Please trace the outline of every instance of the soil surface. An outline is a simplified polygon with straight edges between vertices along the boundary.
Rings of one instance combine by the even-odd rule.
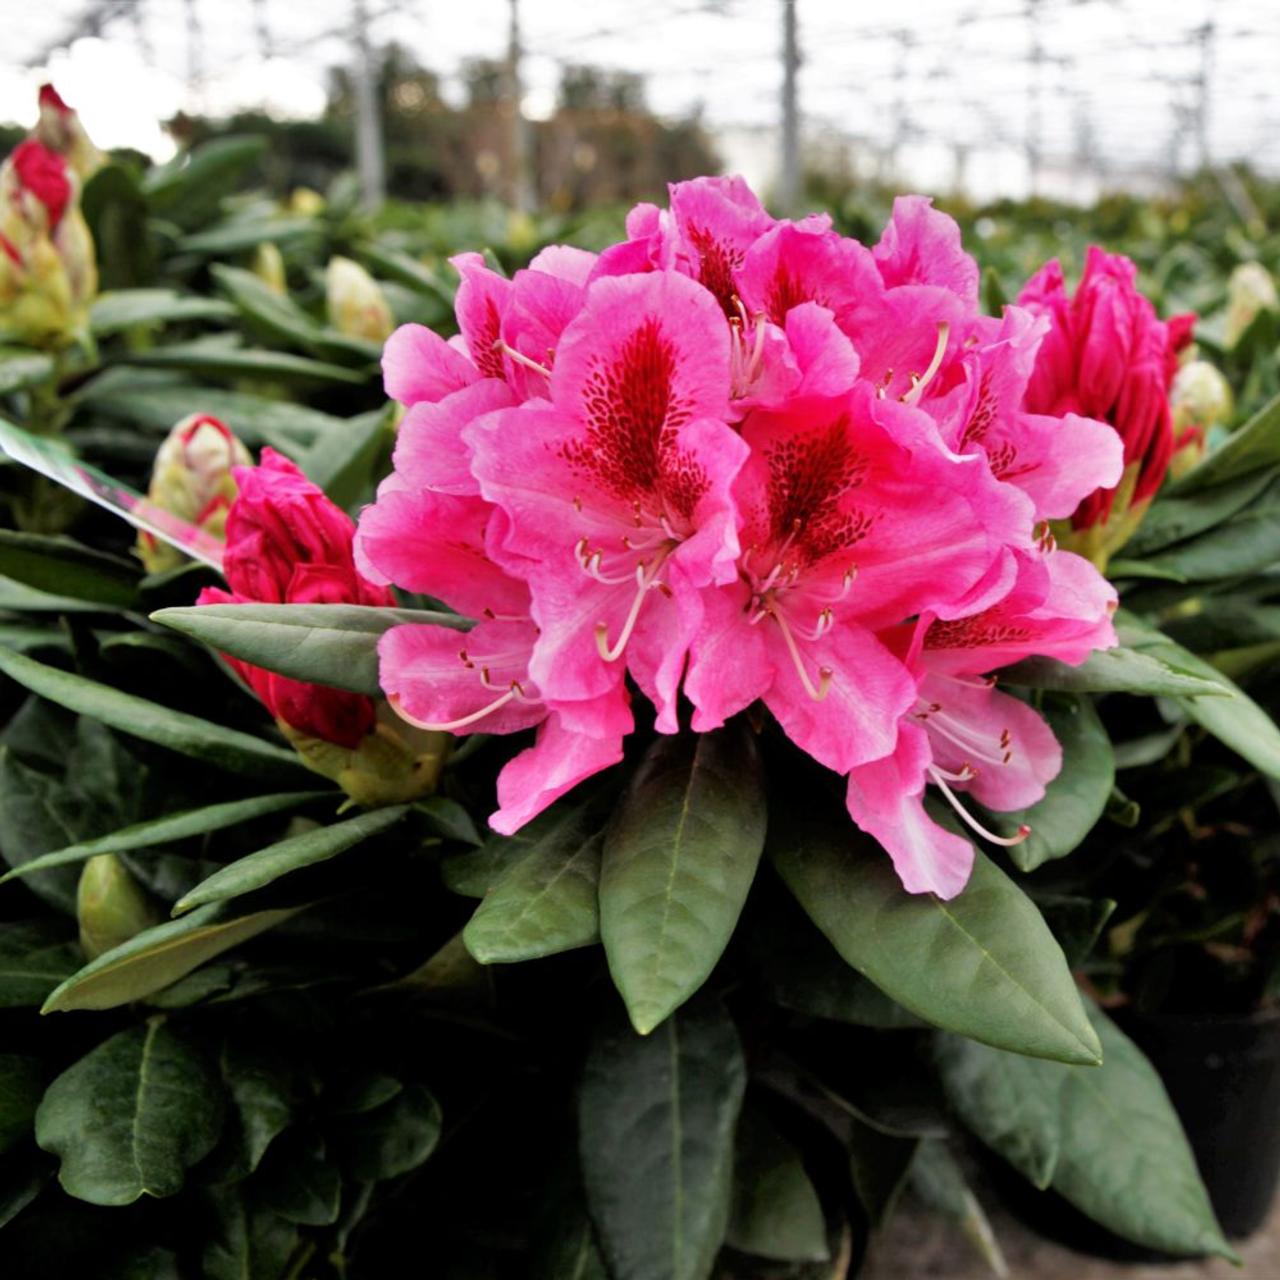
[[[1280,1280],[1280,1201],[1268,1222],[1254,1237],[1236,1246],[1245,1263],[1241,1269],[1221,1260],[1152,1264],[1120,1264],[1080,1254],[1038,1237],[983,1195],[984,1203],[1007,1262],[1009,1280]],[[879,1240],[875,1242],[863,1280],[991,1280],[993,1273],[976,1255],[959,1230],[946,1221],[907,1202],[902,1205]]]

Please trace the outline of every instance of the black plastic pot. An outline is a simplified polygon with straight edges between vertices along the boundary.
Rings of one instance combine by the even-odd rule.
[[[1125,1029],[1148,1056],[1159,1073],[1181,1118],[1224,1233],[1238,1240],[1250,1235],[1266,1221],[1280,1184],[1280,1011],[1273,1010],[1246,1016],[1145,1016],[1131,1013],[1122,1019]]]

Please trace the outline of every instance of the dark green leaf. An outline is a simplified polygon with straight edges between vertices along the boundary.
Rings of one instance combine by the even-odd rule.
[[[100,854],[128,851],[167,843],[227,828],[274,813],[285,812],[325,798],[333,799],[336,793],[313,791],[275,794],[221,803],[153,819],[96,839],[52,851],[17,867],[0,877],[1,882],[47,868],[81,861]]]
[[[1159,1077],[1140,1051],[1099,1009],[1089,1009],[1104,1051],[1104,1064],[1093,1069],[1032,1062],[969,1042],[944,1037],[940,1047],[943,1076],[950,1100],[977,1135],[1023,1171],[1045,1181],[1077,1207],[1110,1230],[1141,1245],[1177,1254],[1235,1256],[1219,1229],[1185,1137]]]
[[[920,1139],[889,1134],[852,1116],[849,1123],[851,1170],[855,1191],[872,1227],[879,1227],[888,1221],[906,1182]]]
[[[745,1085],[745,1065],[735,1028],[720,1004],[704,998],[670,1016],[651,1037],[640,1037],[623,1025],[598,1034],[587,1057],[579,1101],[580,1152],[586,1200],[614,1280],[703,1280],[710,1275],[728,1225],[733,1165],[733,1139]]]
[[[1176,700],[1188,716],[1262,772],[1280,779],[1280,730],[1262,708],[1214,668],[1133,615],[1121,610],[1118,619],[1145,654],[1207,679],[1217,680],[1231,696],[1216,698],[1194,698],[1180,697]]]
[[[5,1153],[29,1134],[37,1106],[44,1091],[44,1072],[39,1059],[28,1056],[4,1053],[0,1055],[0,1154]]]
[[[439,299],[452,309],[455,291],[452,284],[438,276],[409,255],[383,245],[372,243],[365,243],[359,247],[359,256],[376,269],[378,273]]]
[[[187,912],[198,906],[227,900],[256,890],[297,869],[327,860],[387,830],[401,820],[407,810],[407,806],[393,806],[363,813],[345,821],[309,830],[285,839],[231,863],[202,882],[184,896],[174,907],[175,914]]]
[[[366,374],[337,365],[287,353],[261,348],[242,348],[193,342],[128,353],[121,357],[122,362],[143,368],[170,369],[205,376],[229,378],[255,378],[270,381],[282,379],[307,383],[337,383],[360,385],[370,380]]]
[[[290,217],[279,216],[267,218],[235,218],[201,232],[185,237],[178,246],[183,252],[208,256],[221,257],[250,250],[263,243],[279,243],[315,236],[317,229],[315,221],[309,217]]]
[[[379,410],[347,420],[343,432],[325,432],[301,458],[299,463],[305,474],[339,506],[349,508],[371,492],[380,467],[389,453],[394,433],[385,411]]]
[[[84,960],[73,939],[74,927],[48,918],[36,921],[0,921],[0,1008],[39,1007],[56,987],[79,968]]]
[[[212,958],[252,938],[294,915],[298,908],[262,911],[239,917],[229,915],[221,904],[213,904],[186,916],[148,929],[91,962],[59,985],[44,1003],[42,1012],[112,1008],[144,998],[178,980]]]
[[[598,888],[603,840],[602,830],[582,835],[579,841],[543,842],[507,869],[479,906],[464,930],[463,938],[470,954],[483,964],[508,963],[536,958],[595,943],[599,936]]]
[[[225,1041],[219,1059],[219,1069],[231,1106],[223,1148],[219,1152],[218,1182],[243,1178],[257,1168],[271,1142],[288,1127],[293,1117],[292,1066],[280,1051],[267,1042],[234,1035]]]
[[[287,1221],[305,1226],[324,1226],[333,1224],[338,1218],[341,1196],[341,1177],[338,1169],[328,1158],[323,1144],[318,1140],[293,1130],[276,1142],[268,1152],[254,1181],[265,1205]]]
[[[232,307],[216,299],[181,294],[169,288],[140,288],[118,290],[101,294],[95,301],[90,312],[90,330],[98,337],[103,337],[137,326],[201,320],[224,320],[235,314]]]
[[[282,1280],[291,1257],[298,1243],[298,1231],[295,1227],[258,1203],[255,1195],[238,1186],[216,1189],[207,1194],[215,1226],[206,1238],[201,1259],[203,1280]]]
[[[1064,692],[1087,693],[1123,692],[1144,695],[1179,695],[1208,698],[1225,695],[1225,684],[1211,668],[1205,669],[1208,673],[1176,661],[1165,661],[1153,653],[1125,646],[1093,652],[1081,665],[1073,666],[1048,657],[1032,657],[1002,669],[999,674],[1002,683]]]
[[[1072,1062],[1096,1063],[1100,1050],[1059,946],[1031,901],[980,852],[967,888],[951,901],[905,893],[884,851],[853,828],[793,814],[770,834],[770,856],[794,895],[842,957],[900,1004],[935,1025],[1025,1053]]]
[[[439,1103],[422,1085],[410,1084],[390,1100],[346,1123],[338,1139],[338,1149],[342,1162],[351,1175],[362,1181],[379,1181],[399,1176],[421,1165],[431,1154],[439,1140],[442,1118]]]
[[[750,888],[764,843],[766,819],[764,776],[753,735],[741,721],[713,733],[660,738],[644,758],[606,831],[600,880],[600,929],[613,979],[623,997],[636,1030],[647,1034],[703,985],[727,945]]]
[[[217,1076],[197,1047],[158,1019],[118,1033],[62,1073],[47,1090],[35,1118],[38,1145],[61,1158],[60,1182],[69,1195],[100,1205],[128,1205],[144,1194],[162,1197],[181,1191],[187,1169],[213,1150],[222,1126],[224,1100]]]
[[[1103,814],[1114,783],[1115,768],[1110,741],[1089,697],[1047,700],[1041,711],[1063,750],[1063,769],[1050,783],[1042,800],[1024,811],[991,814],[991,824],[996,831],[1012,837],[1024,822],[1032,833],[1009,852],[1017,868],[1026,872],[1073,852]]]
[[[218,650],[258,666],[300,680],[379,696],[377,644],[382,634],[392,626],[412,623],[464,627],[471,624],[453,615],[426,611],[353,605],[243,604],[217,604],[163,609],[152,615],[153,620],[187,634]]]
[[[742,1252],[777,1261],[822,1261],[830,1257],[823,1209],[798,1153],[760,1109],[748,1105],[740,1118],[736,1137],[733,1205],[726,1243]]]
[[[1183,582],[1214,582],[1230,577],[1250,575],[1270,567],[1280,558],[1280,494],[1274,481],[1267,491],[1246,508],[1221,524],[1194,538],[1163,550],[1143,562],[1147,569]]]
[[[278,779],[298,781],[304,769],[293,752],[252,736],[162,706],[0,648],[0,671],[26,688],[63,707],[98,720],[115,729],[228,770],[249,774],[264,781]]]
[[[152,209],[177,217],[198,217],[218,204],[223,196],[233,191],[244,174],[267,151],[267,140],[260,136],[225,135],[205,142],[176,156],[164,165],[150,169],[142,178],[142,189]]]
[[[1124,547],[1125,557],[1144,557],[1213,528],[1243,509],[1273,483],[1274,475],[1269,470],[1243,476],[1186,497],[1171,497],[1162,493],[1147,513],[1139,527]]]
[[[88,548],[68,537],[31,534],[0,528],[0,573],[28,587],[110,608],[126,608],[136,600],[141,571],[134,563]]]
[[[916,1193],[925,1204],[955,1221],[978,1255],[986,1264],[994,1276],[1008,1277],[1008,1268],[990,1223],[944,1140],[929,1139],[920,1143],[910,1169],[910,1182]]]

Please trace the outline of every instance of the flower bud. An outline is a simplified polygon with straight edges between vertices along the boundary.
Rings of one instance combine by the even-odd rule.
[[[92,960],[160,922],[162,917],[144,891],[115,854],[103,854],[88,859],[84,864],[78,884],[76,909],[81,946],[87,959]]]
[[[380,344],[385,343],[394,328],[394,320],[382,289],[363,267],[348,258],[337,256],[330,259],[326,272],[327,311],[330,325],[344,335]]]
[[[147,497],[154,505],[198,527],[220,540],[224,538],[227,514],[237,492],[231,468],[252,465],[252,456],[230,429],[211,415],[192,414],[174,426],[156,454]],[[143,531],[139,535],[136,552],[151,574],[176,567],[184,561],[181,551]]]
[[[1093,245],[1088,251],[1085,272],[1073,296],[1068,297],[1059,264],[1051,261],[1023,288],[1018,304],[1050,319],[1050,328],[1038,353],[1024,404],[1030,412],[1057,415],[1074,413],[1106,422],[1115,429],[1123,441],[1125,470],[1116,488],[1095,490],[1055,532],[1060,542],[1101,566],[1133,533],[1166,475],[1176,443],[1169,401],[1170,386],[1178,366],[1178,352],[1190,342],[1194,316],[1177,316],[1164,323],[1136,286],[1137,267],[1126,257],[1108,254]]]
[[[304,187],[300,187],[293,190],[287,203],[288,212],[296,215],[313,217],[321,215],[325,211],[327,204],[324,196],[312,189]]]
[[[269,241],[261,243],[257,248],[252,265],[252,272],[275,293],[284,296],[287,291],[286,271],[283,257],[277,245]]]
[[[97,290],[97,273],[92,239],[78,207],[78,180],[65,159],[33,138],[20,143],[0,167],[0,328],[34,344],[59,344],[73,339],[87,324],[88,306]]]
[[[1258,314],[1264,310],[1273,312],[1280,308],[1275,282],[1264,266],[1256,262],[1246,262],[1236,266],[1228,280],[1228,300],[1224,339],[1227,349],[1234,348]]]
[[[1180,367],[1173,381],[1170,398],[1175,439],[1175,448],[1169,470],[1172,477],[1176,480],[1202,460],[1207,450],[1210,429],[1229,420],[1233,412],[1233,396],[1227,380],[1215,366],[1203,360],[1192,360]]]
[[[52,84],[44,84],[39,91],[39,118],[33,134],[45,147],[64,156],[81,180],[85,182],[106,163],[106,158],[90,139],[75,111],[65,103]]]
[[[206,587],[197,603],[285,603],[391,605],[395,601],[389,589],[370,583],[359,574],[353,559],[354,522],[289,460],[266,448],[259,467],[236,467],[232,475],[240,489],[227,517],[224,572],[232,592]],[[378,805],[408,800],[434,788],[447,748],[447,735],[414,732],[389,712],[385,702],[354,692],[295,680],[229,657],[229,662],[269,711],[308,767],[338,783],[360,805]]]

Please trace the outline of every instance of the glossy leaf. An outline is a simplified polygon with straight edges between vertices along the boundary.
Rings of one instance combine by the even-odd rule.
[[[1265,711],[1246,694],[1211,666],[1132,614],[1122,611],[1117,616],[1145,653],[1208,679],[1216,679],[1231,695],[1223,698],[1177,698],[1178,703],[1188,716],[1262,772],[1274,778],[1280,778],[1280,729]]]
[[[790,814],[770,835],[770,856],[792,893],[843,958],[900,1004],[935,1025],[1023,1053],[1071,1062],[1096,1063],[1100,1050],[1061,951],[1035,906],[1009,878],[979,852],[968,887],[952,901],[904,892],[885,853],[850,825]]]
[[[257,1168],[270,1144],[289,1126],[294,1114],[292,1067],[280,1050],[267,1042],[234,1036],[225,1040],[218,1058],[218,1068],[230,1103],[224,1140],[217,1154],[219,1176],[209,1180],[217,1182],[245,1177]]]
[[[1265,405],[1200,463],[1170,486],[1169,494],[1180,498],[1201,493],[1206,489],[1280,463],[1280,395]]]
[[[651,748],[624,795],[605,834],[600,883],[600,929],[611,972],[637,1030],[647,1034],[694,993],[708,977],[730,939],[755,874],[765,836],[766,814],[763,772],[754,738],[740,721],[714,733],[660,738]]]
[[[823,1261],[829,1257],[825,1219],[819,1199],[797,1151],[781,1134],[761,1110],[748,1106],[741,1115],[736,1136],[734,1196],[726,1243],[742,1252],[776,1261]]]
[[[140,288],[115,290],[100,294],[91,307],[89,327],[94,336],[101,338],[130,328],[196,320],[225,320],[234,315],[233,308],[218,299],[182,294],[170,288]]]
[[[333,801],[335,793],[319,791],[274,794],[221,803],[149,820],[96,839],[57,849],[14,868],[0,877],[0,883],[44,869],[83,861],[100,854],[123,852],[165,844],[227,828],[275,813],[282,813],[327,798]]]
[[[1140,1051],[1099,1009],[1089,1011],[1104,1051],[1103,1065],[1093,1068],[1029,1062],[971,1042],[945,1039],[939,1047],[943,1079],[953,1105],[977,1136],[1024,1171],[1034,1173],[1102,1226],[1139,1244],[1174,1254],[1235,1256],[1218,1226],[1183,1131],[1158,1075]]]
[[[45,353],[22,348],[0,348],[0,395],[7,395],[50,379],[56,370],[53,357]]]
[[[619,1024],[598,1034],[589,1052],[581,1085],[578,1118],[584,1191],[613,1280],[703,1280],[710,1275],[728,1225],[733,1165],[733,1140],[745,1084],[745,1065],[734,1025],[720,1004],[705,998],[673,1014],[651,1037],[641,1037]]]
[[[209,960],[290,918],[299,908],[268,910],[237,917],[228,914],[221,904],[211,904],[180,919],[169,921],[147,930],[102,955],[61,983],[47,999],[41,1012],[112,1008],[143,999],[180,979]]]
[[[244,348],[201,342],[180,343],[125,355],[122,361],[139,367],[174,370],[195,375],[238,379],[283,380],[305,383],[332,383],[359,385],[369,380],[365,374],[342,366],[288,353],[261,348]]]
[[[183,1188],[187,1169],[212,1151],[222,1127],[224,1100],[216,1074],[199,1049],[157,1017],[146,1024],[117,1033],[63,1072],[48,1088],[35,1118],[38,1145],[61,1159],[60,1182],[69,1195],[100,1205],[128,1205],[144,1194],[158,1197],[171,1196]]]
[[[203,1280],[282,1280],[299,1239],[297,1228],[260,1204],[254,1194],[241,1185],[212,1190],[208,1196],[214,1227],[205,1239],[201,1259]]]
[[[1125,557],[1144,557],[1202,533],[1222,523],[1243,509],[1273,483],[1274,475],[1268,470],[1242,476],[1186,497],[1160,495],[1144,517],[1142,522],[1124,547]]]
[[[187,893],[174,907],[175,914],[187,912],[198,906],[224,901],[259,889],[296,870],[330,859],[387,830],[400,821],[408,810],[406,806],[393,806],[360,814],[350,819],[299,833],[239,859],[216,872]]]
[[[1152,652],[1140,651],[1123,643],[1121,647],[1096,651],[1077,667],[1046,657],[1033,657],[1002,669],[999,674],[1001,683],[1063,692],[1090,693],[1122,692],[1142,695],[1203,697],[1226,696],[1226,685],[1211,668],[1198,667],[1173,660],[1165,660]]]
[[[266,780],[281,778],[298,780],[303,768],[294,753],[248,734],[211,723],[0,648],[0,672],[35,693],[63,707],[98,720],[115,729],[228,770]]]
[[[1115,765],[1109,738],[1089,697],[1049,699],[1041,710],[1063,751],[1063,768],[1050,784],[1042,800],[1024,811],[991,814],[991,824],[997,832],[1012,836],[1024,822],[1032,833],[1009,851],[1017,868],[1028,873],[1049,861],[1072,853],[1102,816],[1114,785]]]
[[[325,1226],[333,1224],[338,1218],[341,1198],[341,1175],[319,1139],[307,1136],[300,1130],[293,1130],[272,1146],[253,1182],[266,1206],[287,1221],[304,1226]]]
[[[575,840],[542,843],[508,869],[482,901],[462,934],[468,951],[482,964],[511,963],[553,954],[594,943],[599,939],[598,889],[604,833],[598,829]]]
[[[11,529],[0,529],[0,574],[36,590],[74,598],[111,609],[128,607],[136,600],[140,570],[129,562],[84,546],[70,538],[19,532]]]
[[[353,605],[245,604],[217,604],[163,609],[152,615],[153,620],[252,664],[299,680],[328,685],[374,696],[379,696],[377,642],[387,629],[405,623],[427,623],[464,628],[470,624],[454,615],[426,611]]]

